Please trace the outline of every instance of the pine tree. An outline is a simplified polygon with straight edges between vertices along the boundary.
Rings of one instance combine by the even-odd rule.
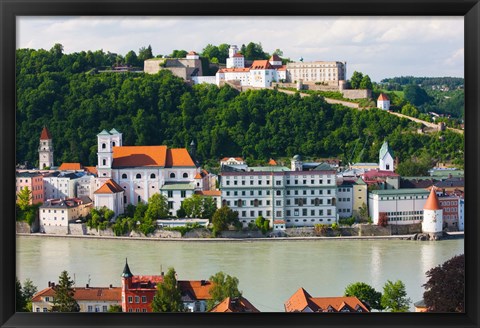
[[[164,277],[163,283],[157,283],[157,291],[153,299],[152,304],[152,312],[181,312],[184,310],[183,305],[181,298],[181,293],[178,287],[176,277],[176,273],[174,268],[169,268],[168,272]]]
[[[73,287],[73,279],[71,281],[67,271],[63,271],[59,277],[59,281],[58,286],[54,287],[55,293],[53,305],[50,311],[53,312],[79,312],[80,310],[79,304],[77,302],[74,297],[75,293]]]
[[[16,276],[16,300],[16,310],[17,312],[21,312],[25,311],[26,304],[27,304],[26,300],[22,291],[22,287],[20,282]]]

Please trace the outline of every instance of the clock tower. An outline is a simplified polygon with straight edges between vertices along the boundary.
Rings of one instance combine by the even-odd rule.
[[[44,169],[48,167],[49,168],[54,165],[53,160],[53,146],[52,139],[51,135],[49,131],[46,127],[44,127],[41,133],[40,140],[40,144],[38,149],[39,155],[39,169]]]

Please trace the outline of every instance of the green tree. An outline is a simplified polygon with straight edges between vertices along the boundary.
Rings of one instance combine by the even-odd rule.
[[[80,310],[79,305],[74,297],[75,293],[73,287],[74,282],[70,278],[67,271],[63,271],[59,277],[59,283],[54,287],[55,291],[55,297],[54,295],[53,305],[50,311],[53,312],[79,312]]]
[[[230,225],[235,225],[239,223],[238,216],[238,212],[231,210],[228,206],[224,206],[216,210],[212,218],[213,233],[215,237],[220,231],[227,230]]]
[[[33,311],[32,310],[32,299],[34,295],[37,291],[38,289],[28,277],[24,282],[23,284],[22,291],[23,296],[26,302],[26,304],[25,309],[29,312]]]
[[[264,52],[261,43],[257,43],[249,42],[245,49],[245,53],[241,52],[247,60],[257,60],[268,59],[268,55]]]
[[[407,295],[404,283],[398,279],[396,282],[392,282],[388,279],[383,288],[383,293],[381,299],[381,305],[387,310],[391,312],[407,312],[409,308],[409,305],[411,302]]]
[[[364,223],[368,222],[369,220],[369,216],[368,209],[366,203],[363,203],[359,209],[359,222]]]
[[[145,213],[145,217],[154,220],[160,219],[164,219],[168,217],[169,210],[168,209],[168,203],[167,199],[163,194],[157,193],[150,197],[148,201],[148,205],[147,209]]]
[[[209,278],[213,285],[210,290],[211,299],[207,301],[207,310],[209,310],[228,297],[234,298],[242,296],[242,292],[238,289],[239,280],[236,277],[228,275],[221,271],[214,275]]]
[[[371,90],[373,89],[373,85],[369,76],[367,75],[365,75],[361,80],[359,86],[360,89],[367,89]]]
[[[419,116],[419,112],[418,111],[414,106],[409,103],[407,103],[407,104],[403,106],[401,110],[401,114],[412,117],[417,117]]]
[[[426,91],[417,85],[413,84],[411,84],[404,87],[404,98],[409,102],[415,106],[420,106],[430,101],[431,101],[431,99],[426,92]]]
[[[157,290],[152,302],[152,312],[182,312],[184,309],[183,304],[181,298],[181,292],[177,284],[176,275],[174,268],[169,268],[168,272],[164,277],[163,283],[157,284]]]
[[[204,219],[208,219],[211,221],[215,212],[217,209],[217,204],[214,198],[212,197],[204,197],[203,200],[203,207],[201,217]]]
[[[28,187],[24,187],[26,188],[21,189],[17,196],[17,203],[22,211],[23,211],[27,210],[30,205],[30,203],[32,199],[32,192]]]
[[[131,66],[140,66],[140,64],[136,53],[134,52],[136,51],[130,50],[125,56],[125,64]]]
[[[423,286],[425,289],[423,296],[428,312],[464,312],[465,306],[465,259],[463,254],[453,257],[442,264],[425,272],[428,280]]]
[[[185,50],[173,50],[172,54],[171,54],[167,57],[174,58],[185,58],[187,56],[188,52]]]
[[[193,195],[187,198],[182,202],[181,206],[184,210],[187,217],[194,218],[199,218],[202,216],[203,206],[203,197],[197,194],[193,194]]]
[[[110,305],[110,307],[109,307],[107,312],[112,313],[117,313],[122,312],[122,306],[120,305]]]
[[[154,58],[151,45],[147,46],[149,47],[142,47],[139,49],[138,60],[141,64],[142,62],[148,59]]]
[[[16,282],[15,280],[16,288],[15,287],[16,295],[16,300],[15,298],[16,304],[16,310],[17,312],[21,312],[25,311],[25,308],[27,304],[27,301],[22,291],[22,287],[20,282],[16,276]]]
[[[354,71],[350,80],[350,85],[352,89],[359,89],[363,78],[363,74],[360,72]]]
[[[380,311],[385,308],[381,305],[381,300],[382,294],[369,285],[365,283],[361,282],[357,282],[351,284],[347,286],[344,292],[344,296],[354,296],[361,300],[369,309],[375,309]]]

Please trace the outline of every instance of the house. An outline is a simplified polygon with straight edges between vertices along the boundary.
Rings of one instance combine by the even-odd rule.
[[[244,68],[245,66],[244,56],[243,55],[239,53],[239,48],[235,45],[230,45],[229,52],[229,56],[226,60],[226,68]]]
[[[342,218],[353,216],[353,205],[354,197],[353,195],[354,185],[353,181],[347,180],[337,180],[337,201],[336,203],[338,216]]]
[[[100,208],[105,207],[111,210],[115,213],[114,217],[124,213],[125,204],[124,203],[124,196],[125,190],[112,179],[109,179],[98,189],[94,193],[94,201],[96,209]]]
[[[208,312],[214,312],[221,313],[219,312],[242,313],[259,313],[260,311],[256,308],[245,298],[241,296],[242,297],[236,297],[234,298],[228,297],[213,308]]]
[[[238,212],[240,221],[245,227],[254,222],[257,217],[262,216],[270,221],[270,228],[275,220],[285,220],[286,227],[296,227],[313,226],[320,223],[331,224],[337,221],[336,202],[337,195],[336,172],[328,165],[324,163],[314,163],[314,165],[304,165],[300,155],[295,155],[291,161],[291,169],[284,166],[248,167],[243,170],[236,170],[226,166],[222,167],[221,178],[222,206],[228,206],[234,211]]]
[[[368,313],[369,311],[365,305],[356,297],[312,297],[307,291],[300,287],[284,304],[285,312],[330,312],[353,313]]]
[[[377,99],[377,108],[379,108],[383,110],[389,110],[390,108],[390,100],[388,96],[383,93],[381,93]]]
[[[212,197],[215,201],[217,208],[220,208],[221,206],[221,191],[219,190],[206,190],[204,191],[195,191],[195,193],[204,197]]]
[[[301,80],[304,82],[326,82],[337,83],[342,80],[346,80],[346,63],[337,61],[316,61],[306,62],[302,61],[291,62],[286,64],[286,78],[287,82],[293,82]]]
[[[85,172],[53,171],[55,172],[50,172],[43,175],[44,191],[44,200],[59,198],[72,198],[79,196],[76,194],[78,181],[81,177],[85,176]]]
[[[274,220],[273,223],[273,231],[275,232],[279,231],[284,232],[286,229],[285,220]]]
[[[43,176],[38,172],[16,172],[16,195],[18,195],[23,189],[27,188],[32,192],[29,204],[36,204],[44,202],[44,187]]]
[[[362,175],[363,181],[368,185],[374,185],[381,189],[399,189],[400,183],[400,175],[389,170],[382,170],[376,169],[374,170],[370,170],[366,172]]]
[[[43,205],[39,207],[39,216],[40,232],[55,234],[69,234],[69,223],[87,216],[93,206],[92,200],[86,196],[81,198],[75,198],[53,199],[47,200]]]
[[[48,129],[44,126],[41,132],[38,151],[39,155],[39,168],[44,169],[52,167],[54,164],[53,151],[54,153],[53,146],[53,140],[51,135]]]
[[[361,217],[360,216],[360,211],[363,206],[368,207],[368,187],[366,183],[364,182],[362,178],[357,178],[359,179],[356,179],[353,185],[353,193],[352,197],[353,199],[352,210],[352,214],[357,218]]]
[[[104,130],[97,135],[98,149],[98,182],[104,183],[111,179],[125,191],[123,195],[123,205],[131,204],[136,205],[140,202],[147,203],[149,198],[154,194],[161,193],[168,199],[169,215],[174,216],[179,209],[182,201],[193,194],[197,190],[201,190],[208,184],[199,185],[204,178],[196,175],[203,172],[194,162],[187,149],[183,148],[170,149],[166,146],[123,146],[121,133],[113,129],[108,132]]]
[[[368,205],[369,215],[372,219],[374,224],[378,224],[379,215],[383,213],[387,214],[388,224],[404,224],[421,223],[423,219],[423,208],[427,200],[430,191],[423,189],[389,189],[387,190],[374,190],[369,193],[368,198]]]
[[[133,275],[130,270],[128,263],[126,261],[122,276],[122,312],[152,312],[152,302],[157,290],[157,284],[163,283],[164,277],[163,271],[160,275]],[[211,299],[210,290],[213,286],[212,282],[206,280],[194,281],[186,281],[176,280],[181,293],[181,296],[184,307],[190,312],[206,312],[206,304],[207,300]]]
[[[80,312],[107,312],[111,306],[116,306],[121,305],[121,288],[119,287],[99,287],[90,287],[88,284],[84,287],[74,287],[74,298],[80,306]],[[54,304],[54,300],[56,296],[56,288],[59,287],[52,282],[49,282],[49,287],[37,292],[32,299],[32,312],[49,312]]]

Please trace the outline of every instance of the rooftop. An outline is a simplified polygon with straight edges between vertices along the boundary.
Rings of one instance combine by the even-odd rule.
[[[405,189],[398,189],[378,190],[374,190],[370,192],[371,194],[382,195],[426,195],[430,192],[428,190],[415,188],[407,188]]]

